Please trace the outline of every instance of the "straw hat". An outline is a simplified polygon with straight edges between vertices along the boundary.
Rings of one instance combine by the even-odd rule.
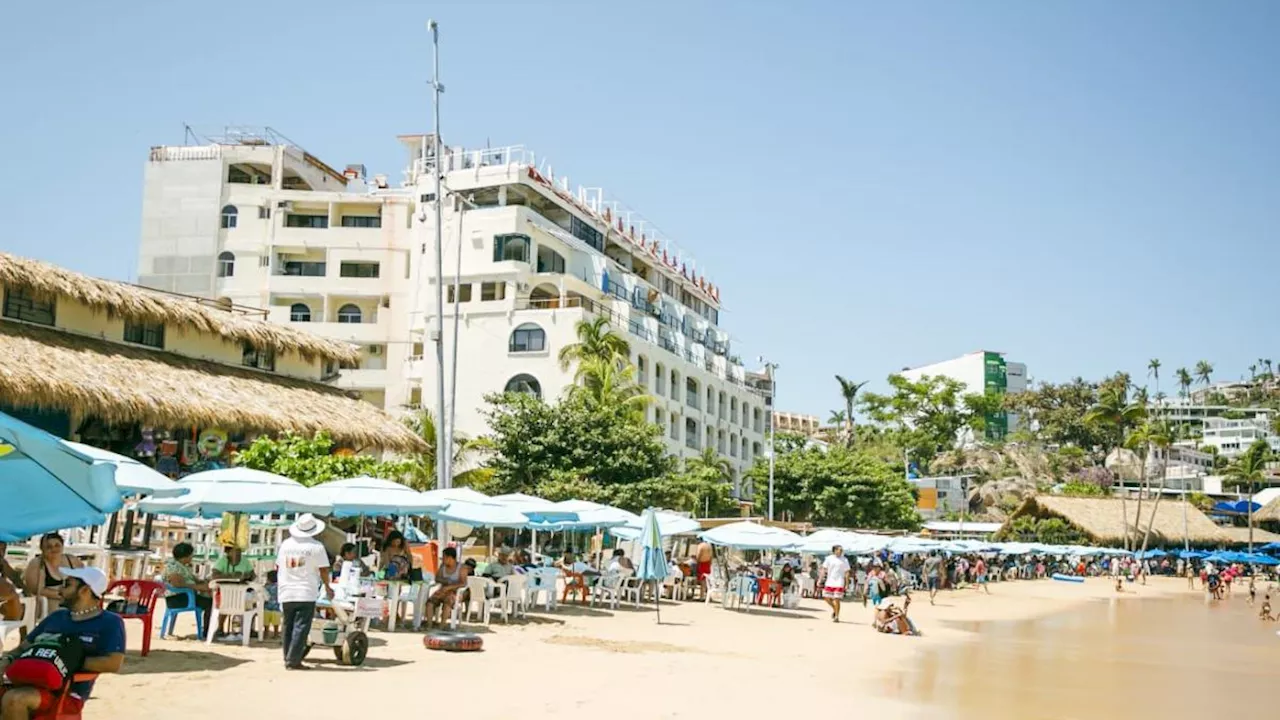
[[[316,518],[311,513],[304,513],[298,517],[289,529],[290,535],[296,538],[308,538],[313,537],[321,533],[325,530],[325,523]]]

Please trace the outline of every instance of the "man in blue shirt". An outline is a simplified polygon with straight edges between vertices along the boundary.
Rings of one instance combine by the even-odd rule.
[[[125,637],[123,622],[119,616],[101,609],[101,599],[108,585],[106,575],[96,567],[63,568],[62,608],[52,613],[36,626],[28,637],[28,644],[44,634],[74,635],[80,638],[85,650],[85,658],[81,672],[114,673],[119,671],[124,661]],[[58,703],[58,692],[31,687],[7,687],[0,690],[0,720],[28,720],[53,711]],[[70,696],[63,707],[64,711],[76,712],[92,691],[93,681],[72,683]],[[5,669],[26,646],[24,645],[0,658],[0,670]]]

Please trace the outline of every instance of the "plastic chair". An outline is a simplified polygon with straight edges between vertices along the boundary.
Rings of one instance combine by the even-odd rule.
[[[165,585],[165,592],[169,595],[184,595],[187,599],[187,607],[177,608],[169,608],[167,602],[165,613],[162,619],[160,635],[162,639],[167,635],[171,635],[177,616],[185,613],[194,613],[197,627],[197,638],[205,637],[204,618],[203,610],[196,605],[196,592],[190,588],[176,588]]]
[[[423,581],[412,584],[417,596],[409,598],[402,595],[400,599],[401,604],[411,602],[413,607],[413,626],[414,630],[420,629],[425,613],[425,606],[435,583],[435,578],[432,573],[423,571]]]
[[[217,631],[220,617],[241,617],[242,646],[248,647],[251,633],[254,627],[254,620],[257,619],[259,642],[265,639],[265,625],[262,621],[260,600],[263,594],[262,590],[252,585],[240,583],[221,583],[214,581],[210,583],[215,599],[209,625],[206,632],[206,643],[211,644]]]
[[[455,602],[450,624],[455,627],[465,612],[467,623],[471,622],[474,611],[478,609],[481,616],[481,620],[487,624],[487,617],[486,592],[490,583],[489,579],[473,576],[468,576],[465,591],[460,589],[459,593],[466,592],[465,602],[460,599]]]
[[[634,577],[634,572],[629,570],[622,570],[623,581],[620,587],[620,595],[623,600],[629,599],[633,602],[633,606],[638,609],[640,605],[641,599],[646,582]]]
[[[557,606],[557,598],[556,585],[560,573],[554,568],[540,567],[531,570],[525,575],[526,583],[526,596],[525,600],[526,606],[536,605],[540,593],[544,599],[544,607],[547,612],[553,612]]]
[[[602,575],[591,589],[589,605],[593,607],[598,599],[609,602],[613,610],[618,607],[621,597],[621,587],[624,580],[623,574],[619,573]]]
[[[67,700],[69,699],[71,686],[75,683],[97,680],[98,673],[81,672],[73,675],[72,680],[62,689],[56,705],[51,713],[33,715],[32,720],[82,720],[81,710],[72,710],[66,707]]]
[[[505,578],[506,598],[512,614],[523,618],[527,613],[527,575],[514,574]]]
[[[138,580],[117,580],[110,584],[103,595],[111,595],[113,591],[120,590],[125,599],[125,606],[122,612],[116,613],[123,619],[137,619],[141,621],[143,628],[141,655],[145,657],[149,654],[155,603],[164,590],[163,584],[152,581]]]
[[[483,620],[487,625],[491,620],[492,612],[495,608],[501,612],[504,623],[509,623],[508,585],[502,582],[496,582],[483,578],[479,578],[487,583],[488,592],[481,595],[482,600]]]

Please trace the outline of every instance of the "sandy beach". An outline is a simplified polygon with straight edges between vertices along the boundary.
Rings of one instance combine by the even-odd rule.
[[[334,709],[371,716],[406,712],[424,703],[473,718],[550,717],[675,718],[805,712],[813,708],[848,706],[850,711],[876,710],[879,717],[941,717],[922,704],[909,686],[922,661],[951,646],[984,642],[982,623],[1049,617],[1094,604],[1128,603],[1180,596],[1195,597],[1181,580],[1154,579],[1148,587],[1130,585],[1118,596],[1112,584],[1100,578],[1082,584],[1045,581],[1004,583],[993,586],[991,596],[970,589],[941,593],[935,607],[920,593],[910,609],[925,636],[909,638],[877,634],[869,626],[871,610],[847,604],[841,624],[833,624],[820,600],[804,600],[799,610],[730,611],[700,603],[663,603],[661,625],[656,624],[652,608],[608,610],[561,606],[557,613],[531,612],[527,620],[476,628],[486,639],[483,653],[449,654],[424,650],[420,632],[373,633],[369,659],[362,668],[338,667],[327,650],[312,651],[318,666],[308,673],[284,670],[277,641],[245,648],[216,642],[211,646],[193,640],[194,626],[180,624],[178,632],[189,639],[154,641],[150,657],[138,658],[138,624],[130,622],[129,654],[123,674],[100,679],[87,716],[111,720],[184,717],[215,718],[246,712],[281,717],[330,716]],[[1267,659],[1273,670],[1280,659],[1280,643]]]

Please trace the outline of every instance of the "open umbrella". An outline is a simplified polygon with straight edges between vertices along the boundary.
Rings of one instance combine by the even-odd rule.
[[[313,493],[334,507],[332,513],[335,517],[379,516],[393,515],[404,516],[427,515],[430,511],[442,509],[448,504],[444,501],[434,500],[406,486],[389,480],[364,476],[326,482],[312,487]]]
[[[802,537],[785,529],[746,521],[740,521],[717,527],[699,534],[701,538],[711,544],[746,550],[787,550],[796,548],[804,542]]]
[[[701,529],[701,523],[695,519],[661,511],[655,511],[660,537],[695,533]],[[628,520],[627,524],[611,528],[609,532],[619,538],[626,540],[636,540],[642,536],[644,519],[643,515],[633,522]]]
[[[651,507],[646,509],[642,515],[642,528],[640,536],[641,548],[641,562],[636,568],[636,577],[642,581],[652,581],[654,585],[655,608],[657,615],[657,621],[660,625],[660,583],[665,580],[669,572],[664,551],[656,510]]]
[[[471,526],[513,528],[523,528],[529,525],[531,519],[525,513],[504,505],[493,503],[481,503],[462,501],[452,501],[443,509],[430,512],[431,517]]]
[[[211,517],[225,513],[243,513],[255,515],[274,513],[311,513],[317,515],[329,515],[332,511],[332,505],[314,491],[287,477],[252,469],[236,467],[195,473],[180,480],[178,484],[189,491],[186,495],[174,498],[148,499],[139,503],[139,509],[145,512],[186,517]]]
[[[114,479],[117,486],[123,496],[146,496],[158,498],[177,497],[189,492],[176,482],[137,460],[105,450],[73,441],[62,441],[75,450],[97,461],[113,464],[116,468]]]
[[[0,494],[6,501],[0,503],[0,541],[13,541],[63,528],[102,524],[106,516],[122,507],[120,492],[114,481],[116,465],[100,462],[72,448],[59,438],[0,412]]]

